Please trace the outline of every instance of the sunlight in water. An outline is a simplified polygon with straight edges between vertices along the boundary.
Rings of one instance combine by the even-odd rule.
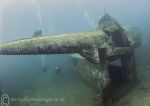
[[[89,13],[84,6],[85,5],[83,1],[82,3],[82,0],[78,0],[76,1],[79,7],[83,13],[83,15],[85,19],[90,26],[91,28],[95,28],[95,21],[94,23],[95,20],[91,18],[91,17]]]
[[[34,0],[34,3],[36,7],[36,13],[38,22],[37,25],[38,30],[41,30],[42,28],[42,19],[41,8],[39,3],[38,0]],[[45,56],[43,55],[41,55],[42,67],[44,68],[46,65]]]
[[[3,22],[2,24],[3,20],[3,16],[4,10],[6,8],[6,4],[7,0],[0,0],[0,42],[2,42],[2,26]]]

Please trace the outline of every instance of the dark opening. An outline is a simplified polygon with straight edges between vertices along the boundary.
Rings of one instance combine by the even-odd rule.
[[[112,34],[112,36],[113,46],[117,46],[122,47],[123,45],[123,37],[121,32],[119,31],[114,31]]]
[[[119,60],[116,60],[110,63],[108,66],[109,73],[112,87],[111,89],[112,97],[113,101],[117,100],[122,96],[127,93],[128,89],[129,91],[128,81],[126,80],[128,73],[127,75],[127,70],[123,69],[121,62],[121,59],[117,59]]]

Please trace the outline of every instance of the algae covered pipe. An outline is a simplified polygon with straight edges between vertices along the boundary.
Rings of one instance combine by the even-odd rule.
[[[0,55],[25,55],[46,54],[55,54],[74,53],[78,53],[84,57],[88,60],[94,63],[99,63],[99,59],[98,50],[100,48],[106,48],[107,50],[107,57],[113,57],[111,56],[121,55],[131,51],[134,48],[139,46],[141,42],[141,38],[139,37],[141,34],[139,30],[131,27],[123,27],[113,18],[108,14],[105,14],[100,21],[99,21],[97,30],[96,30],[92,32],[86,32],[76,33],[62,34],[50,36],[35,37],[27,39],[18,40],[9,42],[2,44],[0,44]]]
[[[90,49],[94,46],[98,46],[103,44],[104,43],[105,33],[101,31],[96,31],[92,32],[87,32],[77,33],[63,34],[51,36],[35,37],[28,39],[18,40],[5,43],[0,45],[0,54],[5,55],[24,55],[41,54],[55,54],[72,53],[77,53],[82,50],[85,49]],[[96,43],[97,42],[99,43]]]

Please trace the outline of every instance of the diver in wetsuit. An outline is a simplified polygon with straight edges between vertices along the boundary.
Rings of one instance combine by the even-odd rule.
[[[33,35],[33,37],[41,37],[42,35],[42,30],[40,30],[36,29]]]

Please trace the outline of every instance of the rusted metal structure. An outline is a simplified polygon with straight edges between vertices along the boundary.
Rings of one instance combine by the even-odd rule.
[[[32,38],[24,39],[13,41],[8,42],[0,45],[0,55],[26,55],[49,54],[57,54],[72,53],[76,53],[80,54],[83,58],[82,59],[78,61],[77,67],[79,68],[80,66],[79,72],[83,79],[85,79],[92,87],[98,91],[100,96],[99,100],[100,106],[107,106],[109,102],[108,101],[112,99],[113,91],[114,86],[118,87],[126,85],[130,85],[135,79],[136,81],[136,70],[134,52],[134,48],[135,48],[141,45],[140,31],[138,28],[128,27],[123,27],[113,18],[108,14],[106,13],[99,22],[96,30],[91,32],[72,33],[66,34],[62,34],[51,36],[34,37]],[[114,65],[110,63],[113,61],[118,59],[120,59],[120,61],[121,65]]]

